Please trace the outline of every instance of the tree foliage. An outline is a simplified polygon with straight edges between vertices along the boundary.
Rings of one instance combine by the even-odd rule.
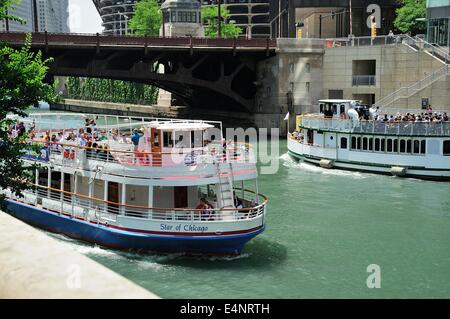
[[[87,78],[69,77],[67,83],[68,97],[74,99],[78,99],[95,101],[120,103],[141,104],[151,105],[156,103],[158,94],[158,88],[153,86],[137,83],[117,80],[93,78]]]
[[[12,139],[8,137],[8,129],[14,122],[6,115],[11,114],[26,117],[25,110],[31,106],[36,104],[42,100],[49,102],[55,101],[54,91],[54,87],[44,82],[47,73],[49,60],[43,60],[41,52],[35,53],[30,51],[31,36],[28,35],[24,46],[20,49],[16,50],[4,45],[0,46],[0,162],[0,189],[8,188],[19,197],[23,190],[29,187],[31,181],[32,171],[33,167],[25,167],[23,163],[19,158],[25,152],[33,149],[33,147],[27,144],[25,140],[26,136],[19,137]],[[0,194],[0,206],[4,208],[4,196]]]
[[[4,19],[7,19],[12,21],[16,21],[23,24],[27,22],[23,19],[19,17],[9,14],[9,11],[11,8],[15,8],[15,5],[19,4],[21,0],[0,0],[0,21]]]
[[[405,33],[417,34],[426,31],[426,24],[422,21],[417,21],[417,19],[426,17],[426,0],[401,0],[402,6],[396,10],[397,16],[394,22],[395,27],[402,32]]]
[[[129,26],[134,34],[139,35],[158,36],[159,34],[160,27],[162,23],[162,15],[157,0],[140,0],[135,7],[135,12],[133,17],[130,21]]]
[[[202,19],[204,23],[205,27],[205,33],[206,37],[214,38],[218,38],[218,6],[214,5],[209,6],[202,6]],[[229,18],[230,12],[227,8],[221,7],[221,16],[223,20],[221,24],[221,36],[224,38],[237,38],[242,32],[241,28],[229,22]]]

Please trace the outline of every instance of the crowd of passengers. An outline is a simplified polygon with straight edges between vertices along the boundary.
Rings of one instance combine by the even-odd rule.
[[[426,111],[419,114],[411,113],[413,112],[401,113],[399,112],[394,115],[383,114],[379,114],[380,112],[379,107],[374,107],[370,108],[368,112],[359,111],[358,113],[361,121],[368,121],[370,120],[379,122],[396,123],[435,123],[450,122],[449,118],[446,112],[433,112],[431,106],[428,106]]]
[[[110,153],[109,147],[107,143],[100,143],[109,139],[105,130],[100,130],[97,128],[95,120],[86,118],[84,127],[79,128],[77,132],[71,131],[65,131],[51,132],[49,129],[42,134],[38,134],[36,131],[35,122],[32,122],[27,129],[24,122],[18,121],[8,129],[8,134],[10,138],[22,137],[26,137],[34,141],[43,143],[50,151],[57,152],[62,152],[66,146],[77,145],[86,149],[86,156],[91,159],[98,158],[103,159],[108,158],[113,159]],[[109,135],[115,140],[119,140],[119,135],[117,129],[111,130]]]

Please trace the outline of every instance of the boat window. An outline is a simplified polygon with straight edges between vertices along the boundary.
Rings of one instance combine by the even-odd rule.
[[[444,141],[443,142],[443,155],[447,155],[446,156],[450,155],[450,140],[446,140]]]
[[[398,153],[398,141],[396,138],[393,142],[393,151],[396,153]]]
[[[428,140],[426,144],[426,153],[429,154],[437,155],[441,155],[440,142],[440,140],[436,139],[430,139],[432,140]]]
[[[324,104],[319,104],[319,111],[320,113],[324,113]]]
[[[373,151],[373,138],[369,138],[368,142],[369,140],[369,146],[368,144],[369,148],[368,149],[370,150],[368,151]]]
[[[381,147],[380,148],[381,152],[385,152],[385,140],[383,137],[381,140],[380,138],[380,143]]]
[[[407,153],[412,153],[412,144],[411,140],[407,140]]]
[[[421,148],[420,152],[421,154],[425,154],[426,152],[426,140],[421,140]]]
[[[400,153],[405,153],[406,151],[406,141],[402,139],[401,141],[400,139]]]
[[[153,144],[155,147],[159,147],[159,131],[157,130],[155,130],[153,140]]]
[[[314,145],[314,135],[313,130],[308,130],[307,133],[307,143],[312,145],[313,143]]]
[[[413,152],[415,154],[419,154],[420,152],[420,144],[419,140],[414,140],[414,145],[413,143],[414,147]]]
[[[332,105],[333,114],[336,115],[337,113],[337,105],[335,104]]]
[[[341,137],[340,143],[341,147],[341,149],[347,149],[347,138],[345,137]]]
[[[190,134],[191,148],[195,147],[194,146],[195,135],[195,131],[191,131]]]
[[[345,105],[344,104],[340,106],[340,114],[346,113],[345,112]]]
[[[163,132],[163,147],[173,147],[173,143],[172,132]]]
[[[175,132],[175,140],[174,138],[175,143],[175,147],[180,148],[185,147],[185,148],[189,147],[189,132],[188,132],[178,131],[180,132]]]
[[[393,148],[392,141],[392,139],[387,139],[387,152],[392,152]]]
[[[193,134],[192,139],[194,147],[198,148],[203,146],[203,135],[202,131],[194,131]]]
[[[352,137],[351,140],[351,149],[356,149],[356,145],[357,147],[356,142],[356,137]]]
[[[361,150],[361,137],[358,137],[357,140],[357,149],[360,150]]]
[[[380,151],[380,140],[379,138],[375,138],[375,150],[376,152]]]
[[[42,169],[39,169],[39,174],[38,185],[39,185],[47,187],[48,185],[48,169],[44,169],[46,168]]]
[[[367,137],[364,137],[363,140],[363,150],[367,150],[368,148],[368,141]]]

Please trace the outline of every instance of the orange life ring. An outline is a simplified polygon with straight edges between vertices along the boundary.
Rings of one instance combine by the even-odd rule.
[[[64,158],[67,158],[65,159],[69,158],[69,151],[70,150],[66,149],[64,151]]]
[[[70,159],[73,160],[74,160],[75,155],[75,151],[73,150],[71,150],[70,155]]]

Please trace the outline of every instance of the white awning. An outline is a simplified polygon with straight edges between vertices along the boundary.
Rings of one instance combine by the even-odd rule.
[[[214,126],[210,124],[199,122],[180,122],[176,123],[170,122],[166,122],[168,123],[160,123],[162,124],[157,127],[157,129],[167,131],[187,131],[204,130],[209,128],[213,128]]]

